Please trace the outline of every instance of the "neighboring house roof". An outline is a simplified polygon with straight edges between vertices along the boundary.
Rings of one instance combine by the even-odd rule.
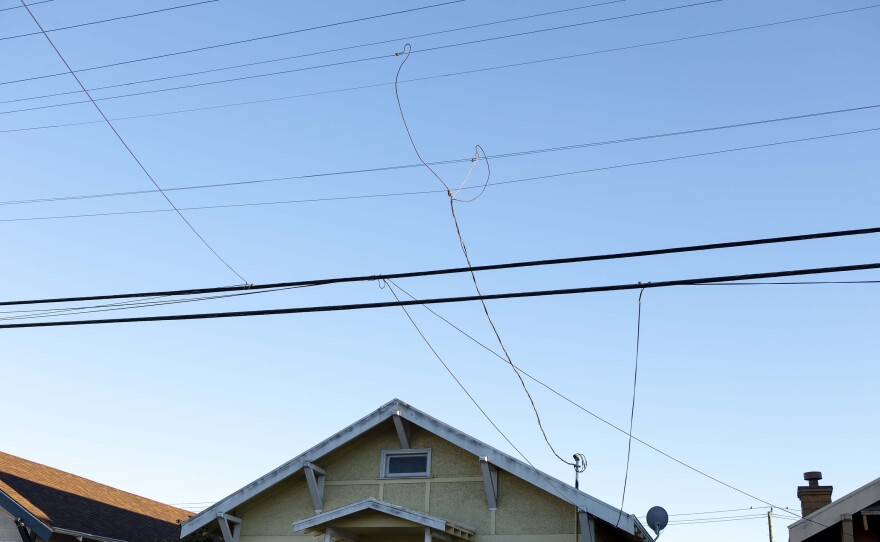
[[[0,507],[22,522],[44,541],[54,533],[72,535],[100,541],[151,542],[158,540],[177,540],[179,536],[179,523],[192,516],[191,512],[167,505],[28,460],[0,452]]]
[[[317,460],[396,415],[442,438],[479,457],[487,457],[493,465],[547,492],[573,504],[583,511],[610,524],[615,525],[629,534],[643,536],[648,540],[654,540],[633,514],[622,513],[616,508],[595,498],[516,459],[414,408],[399,399],[395,399],[370,414],[213,505],[182,524],[181,538],[206,526],[217,518],[218,514],[230,513],[233,509],[269,488],[300,471],[308,464]]]
[[[843,516],[856,514],[880,502],[880,477],[871,482],[819,509],[789,526],[789,542],[801,542],[840,522]]]

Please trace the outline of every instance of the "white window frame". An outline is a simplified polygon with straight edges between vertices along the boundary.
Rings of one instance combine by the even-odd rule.
[[[407,449],[381,450],[380,478],[431,478],[431,449],[427,448],[421,449]],[[396,456],[402,456],[404,455],[425,455],[427,459],[426,471],[418,473],[388,473],[387,469],[389,458]]]

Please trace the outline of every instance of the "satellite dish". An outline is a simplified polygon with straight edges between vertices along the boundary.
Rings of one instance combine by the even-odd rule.
[[[663,529],[667,526],[669,519],[668,514],[665,509],[659,506],[653,506],[648,512],[646,518],[648,525],[655,533],[658,536]]]

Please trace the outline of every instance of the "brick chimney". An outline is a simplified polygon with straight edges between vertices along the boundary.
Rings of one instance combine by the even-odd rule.
[[[797,489],[797,496],[801,502],[802,512],[802,516],[805,517],[825,506],[831,503],[832,486],[820,486],[819,482],[822,478],[822,473],[817,471],[804,472],[804,480],[808,481],[808,486],[799,486]]]

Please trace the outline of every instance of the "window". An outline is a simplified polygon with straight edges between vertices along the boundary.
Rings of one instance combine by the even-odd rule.
[[[430,477],[431,470],[430,465],[431,454],[430,449],[403,449],[401,450],[383,450],[381,453],[382,462],[380,468],[380,478],[386,478],[419,477]]]

